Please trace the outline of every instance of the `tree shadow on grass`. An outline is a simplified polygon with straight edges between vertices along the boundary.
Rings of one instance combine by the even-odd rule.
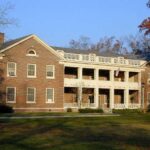
[[[150,149],[150,131],[143,128],[133,127],[129,125],[124,125],[113,122],[104,122],[100,125],[90,126],[90,119],[87,125],[83,123],[81,127],[77,124],[78,120],[82,122],[81,120],[77,119],[75,121],[70,119],[56,119],[55,121],[53,120],[40,120],[34,122],[30,120],[26,121],[27,126],[26,130],[21,130],[23,131],[19,132],[11,131],[15,133],[8,136],[4,136],[0,138],[0,149],[5,147],[6,149],[10,146],[14,146],[16,150],[18,149],[33,150],[43,149],[62,150],[73,150],[79,149],[77,150],[83,149],[81,150],[106,149],[110,150],[117,149],[127,149],[131,147],[135,149],[139,148],[142,149]],[[19,128],[26,127],[21,123],[20,126],[16,126]],[[36,123],[34,127],[31,128],[30,125]],[[28,126],[30,127],[28,130]],[[75,125],[70,125],[73,124]]]

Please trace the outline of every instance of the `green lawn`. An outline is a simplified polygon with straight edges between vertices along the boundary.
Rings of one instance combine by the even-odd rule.
[[[125,115],[108,117],[82,118],[68,118],[38,119],[19,119],[13,120],[9,119],[5,120],[0,120],[0,150],[61,150],[100,150],[105,149],[111,150],[115,149],[121,150],[119,149],[132,150],[150,150],[150,114],[127,114]]]

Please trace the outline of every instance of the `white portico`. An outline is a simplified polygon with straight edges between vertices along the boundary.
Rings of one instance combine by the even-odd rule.
[[[108,109],[106,108],[115,109],[123,109],[127,108],[131,109],[140,108],[141,106],[141,72],[144,68],[142,67],[145,62],[146,61],[140,60],[125,59],[124,57],[108,57],[100,56],[95,54],[67,53],[61,50],[57,51],[65,58],[61,63],[63,63],[65,68],[64,71],[64,108],[99,108]]]

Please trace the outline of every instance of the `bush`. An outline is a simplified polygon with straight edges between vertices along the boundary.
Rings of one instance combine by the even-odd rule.
[[[0,113],[13,113],[14,111],[12,107],[2,104],[0,104]]]
[[[72,112],[72,109],[71,108],[67,108],[67,112]]]
[[[101,109],[96,109],[87,108],[83,109],[79,109],[79,112],[82,113],[103,113],[103,110]]]
[[[142,113],[142,110],[140,109],[113,109],[112,112],[114,113],[121,114],[125,114],[138,113]]]
[[[147,108],[147,112],[150,112],[150,103]]]

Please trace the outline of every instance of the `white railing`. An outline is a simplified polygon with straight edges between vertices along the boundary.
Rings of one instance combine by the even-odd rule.
[[[125,65],[136,66],[134,67],[139,66],[145,63],[145,61],[135,60],[130,59],[126,59],[123,57],[110,57],[96,56],[96,54],[91,54],[93,53],[88,54],[84,55],[86,54],[82,54],[68,53],[61,53],[64,57],[66,60],[75,61],[91,62],[108,64],[114,64]]]
[[[84,108],[86,108],[95,107],[95,103],[81,103],[81,107]]]
[[[125,107],[126,109],[125,104],[114,104],[114,109],[125,109]]]
[[[127,107],[126,108],[125,104],[114,104],[114,109],[127,109],[125,108],[130,109],[136,109],[141,108],[141,105],[137,103],[133,103],[132,105],[131,103],[127,105],[129,106]]]
[[[64,103],[64,107],[67,108],[79,107],[84,108],[88,108],[95,107],[95,103],[82,103],[81,102],[80,107],[78,103]]]
[[[64,107],[68,108],[77,107],[78,107],[78,103],[64,103]]]
[[[128,108],[131,109],[136,109],[141,108],[141,104],[133,103],[135,104],[128,104]]]

